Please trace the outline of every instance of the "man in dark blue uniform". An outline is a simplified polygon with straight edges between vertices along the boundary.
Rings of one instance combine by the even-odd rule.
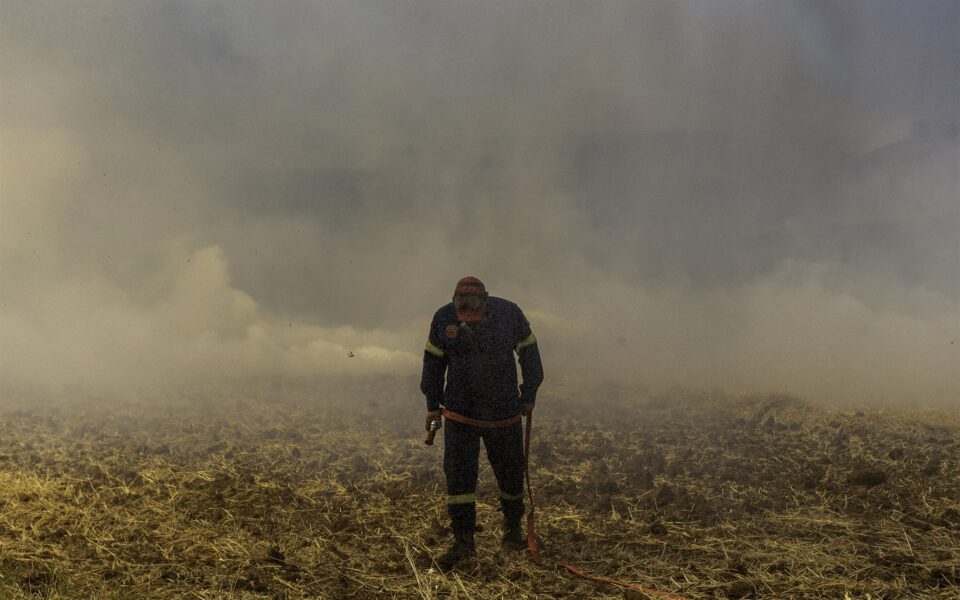
[[[475,492],[478,474],[479,447],[482,439],[499,487],[501,507],[504,515],[503,546],[508,549],[520,549],[526,546],[520,524],[524,513],[523,492],[523,435],[520,420],[533,410],[537,390],[543,379],[542,365],[536,339],[524,314],[516,304],[487,294],[484,284],[474,277],[463,277],[457,284],[452,302],[440,308],[433,317],[424,354],[421,388],[427,400],[427,430],[442,415],[445,419],[444,469],[448,490],[447,505],[455,540],[453,546],[437,560],[438,566],[446,571],[475,553],[474,534],[476,526]],[[515,352],[522,371],[522,384],[518,385]]]

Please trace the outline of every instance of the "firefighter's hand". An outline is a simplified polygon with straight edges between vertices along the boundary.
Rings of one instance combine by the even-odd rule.
[[[431,422],[435,419],[437,419],[439,423],[441,420],[442,410],[437,410],[433,411],[429,411],[427,414],[425,424],[425,429],[427,432],[431,431]]]
[[[534,407],[534,403],[526,403],[520,402],[520,413],[525,417],[529,416],[532,412]]]

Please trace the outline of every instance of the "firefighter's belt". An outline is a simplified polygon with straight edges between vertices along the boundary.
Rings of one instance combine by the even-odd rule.
[[[507,419],[491,421],[492,420],[481,420],[475,419],[456,413],[444,408],[442,412],[443,417],[458,423],[484,428],[503,428],[512,426],[520,422],[522,418],[520,414],[514,416]]]

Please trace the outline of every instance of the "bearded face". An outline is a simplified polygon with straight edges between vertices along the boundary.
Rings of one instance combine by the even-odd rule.
[[[458,294],[453,297],[453,302],[460,320],[468,322],[476,321],[481,319],[486,309],[486,295],[472,294]]]

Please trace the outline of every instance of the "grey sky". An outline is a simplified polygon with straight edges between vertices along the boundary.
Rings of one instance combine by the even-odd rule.
[[[83,372],[87,381],[143,370],[169,374],[196,369],[228,375],[256,368],[282,374],[337,371],[342,348],[370,347],[358,370],[415,371],[426,321],[460,275],[473,274],[526,308],[543,341],[548,374],[579,367],[611,377],[754,390],[780,389],[815,396],[917,397],[960,400],[960,176],[960,5],[954,2],[83,2],[3,2],[0,6],[0,194],[0,260],[5,378],[43,374],[36,361],[58,355],[66,381]]]

